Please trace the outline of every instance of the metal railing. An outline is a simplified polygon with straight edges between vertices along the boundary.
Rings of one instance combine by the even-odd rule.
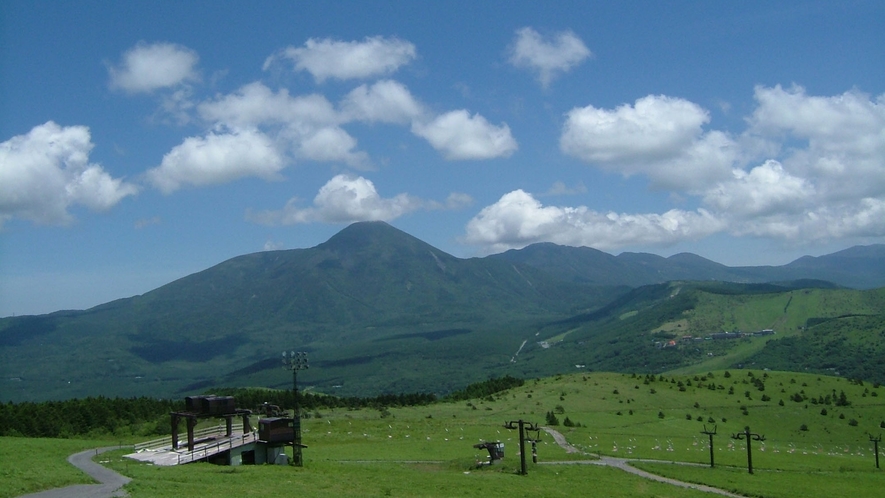
[[[203,459],[217,454],[258,440],[258,436],[256,432],[245,433],[247,434],[236,435],[218,442],[194,450],[193,452],[179,453],[178,458],[178,464],[189,463]]]
[[[141,443],[135,444],[134,449],[136,452],[142,450],[154,450],[173,446],[171,435]],[[222,435],[226,434],[226,425],[217,425],[219,426],[209,427],[194,431],[194,438],[196,439],[203,438],[214,435]]]

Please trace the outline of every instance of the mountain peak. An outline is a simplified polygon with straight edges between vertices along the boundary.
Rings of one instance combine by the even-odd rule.
[[[317,247],[329,250],[343,249],[364,246],[370,243],[376,243],[380,241],[391,241],[403,237],[412,237],[383,221],[364,221],[354,223],[346,227]]]
[[[394,227],[383,221],[367,221],[353,223],[336,234],[324,243],[318,245],[317,249],[328,251],[339,256],[349,256],[378,257],[387,259],[408,254],[416,254],[420,253],[427,257],[431,253],[452,257],[413,236]]]

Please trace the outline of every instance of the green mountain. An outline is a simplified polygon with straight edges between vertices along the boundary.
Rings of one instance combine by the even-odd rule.
[[[804,258],[787,267],[755,269],[754,279],[780,283],[735,284],[722,281],[748,275],[749,270],[730,268],[687,253],[666,258],[643,254],[613,256],[591,249],[542,244],[486,258],[458,259],[380,221],[351,225],[318,247],[242,255],[139,296],[115,301],[87,310],[0,319],[0,401],[61,399],[93,395],[177,397],[219,386],[289,387],[293,378],[281,368],[281,351],[308,351],[312,368],[297,374],[302,386],[331,393],[360,396],[419,391],[445,393],[494,375],[540,376],[583,369],[648,372],[718,368],[756,361],[768,340],[704,341],[703,337],[724,330],[776,329],[775,342],[817,330],[809,325],[848,315],[878,316],[883,308],[880,292],[851,290],[813,279],[823,274],[846,277],[864,271],[874,283],[883,245],[855,249],[819,258]],[[861,329],[851,329],[852,343],[866,348],[868,334],[879,323],[870,318]],[[692,334],[701,340],[658,349],[657,345]],[[789,353],[783,348],[764,361],[788,366],[780,357]],[[832,342],[817,340],[810,347]]]
[[[504,356],[516,350],[509,336],[517,330],[596,307],[627,289],[565,284],[532,267],[488,259],[458,259],[384,223],[358,223],[346,228],[326,242],[310,249],[258,253],[237,257],[139,296],[119,300],[85,311],[0,320],[0,352],[4,398],[15,399],[63,398],[93,394],[171,396],[213,385],[288,385],[278,358],[281,351],[293,349],[310,352],[316,368],[303,376],[325,387],[344,386],[347,394],[396,389],[417,390],[427,385],[426,378],[442,390],[464,386],[487,366],[478,359],[485,352]]]

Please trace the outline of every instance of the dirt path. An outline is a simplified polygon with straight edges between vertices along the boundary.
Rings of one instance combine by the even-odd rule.
[[[572,464],[584,464],[614,467],[644,478],[677,486],[734,498],[745,498],[744,496],[732,493],[721,489],[699,484],[690,483],[653,474],[631,466],[629,461],[639,461],[663,463],[675,463],[670,461],[656,460],[619,458],[585,453],[568,443],[565,437],[559,432],[548,427],[542,427],[546,432],[552,436],[557,444],[571,454],[580,453],[598,457],[598,460],[565,461],[557,462],[543,462],[547,464],[567,465]]]
[[[102,484],[86,485],[76,485],[44,491],[23,496],[22,498],[106,498],[127,496],[121,488],[132,480],[127,477],[123,476],[92,461],[93,457],[104,452],[122,448],[118,446],[87,450],[74,454],[68,457],[67,461]]]

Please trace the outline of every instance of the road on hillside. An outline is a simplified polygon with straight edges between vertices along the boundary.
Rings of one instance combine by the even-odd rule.
[[[122,497],[126,496],[126,492],[121,489],[125,484],[129,483],[131,479],[121,475],[92,461],[93,457],[104,452],[122,448],[121,446],[115,446],[88,450],[74,454],[68,457],[67,461],[100,483],[92,485],[76,485],[39,492],[22,496],[21,498],[99,498]]]
[[[574,464],[582,464],[608,466],[617,468],[644,478],[677,486],[734,498],[747,498],[715,487],[681,481],[653,474],[631,466],[629,461],[639,461],[663,463],[675,463],[689,465],[702,465],[696,464],[673,462],[660,460],[619,458],[600,455],[590,455],[600,458],[596,460],[543,462],[538,463],[563,465]],[[542,427],[546,432],[552,436],[557,444],[569,453],[584,453],[577,448],[569,444],[566,439],[560,432],[548,427]]]

